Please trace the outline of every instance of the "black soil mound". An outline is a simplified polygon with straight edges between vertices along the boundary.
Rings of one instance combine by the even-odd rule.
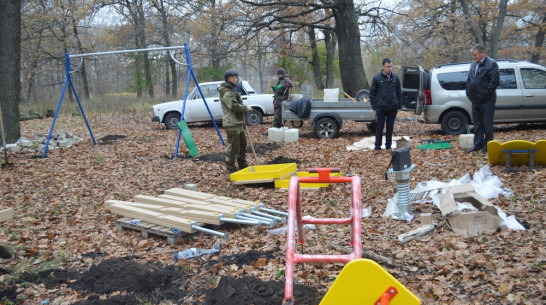
[[[299,160],[295,159],[287,158],[280,156],[269,162],[266,164],[280,164],[291,163],[295,163],[299,164],[300,162]]]
[[[272,282],[265,282],[253,277],[248,277],[237,279],[225,276],[221,278],[217,287],[209,291],[206,300],[205,305],[224,305],[243,304],[266,305],[275,305],[282,304],[284,297],[284,281]],[[312,305],[320,303],[321,297],[315,288],[295,284],[293,294],[296,304],[301,304]]]
[[[279,148],[280,146],[279,144],[275,143],[253,143],[254,145],[254,149],[257,154],[263,155],[269,151],[271,151]],[[252,153],[252,148],[251,146],[247,146],[247,150],[246,148],[247,153]]]
[[[124,258],[118,258],[105,261],[97,265],[93,265],[89,271],[82,273],[79,279],[73,286],[74,289],[83,290],[89,293],[93,292],[98,294],[111,293],[117,291],[121,291],[147,293],[157,290],[161,290],[170,288],[181,279],[183,275],[178,266],[171,265],[163,267],[161,265],[143,264]]]
[[[0,258],[5,259],[10,259],[12,256],[11,252],[6,248],[5,247],[0,245]]]
[[[250,251],[237,255],[230,256],[226,255],[217,260],[211,260],[208,264],[208,266],[223,262],[226,265],[230,265],[234,264],[240,267],[244,265],[251,265],[256,262],[261,258],[271,259],[275,257],[274,253],[268,252],[263,252],[255,250],[250,250]]]
[[[68,284],[70,279],[75,280],[81,275],[78,272],[69,270],[59,269],[49,269],[44,271],[36,272],[25,272],[20,278],[20,282],[28,282],[40,284],[44,284],[48,288],[52,288],[59,285],[64,284]]]
[[[212,162],[225,162],[226,154],[224,153],[209,153],[211,154],[198,155],[198,156],[193,159],[197,161]]]
[[[107,145],[112,144],[116,142],[121,139],[125,138],[127,136],[119,135],[108,135],[100,139],[98,144],[103,145]]]

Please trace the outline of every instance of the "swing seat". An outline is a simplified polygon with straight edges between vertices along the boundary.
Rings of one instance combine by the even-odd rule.
[[[390,299],[387,303],[391,305],[421,305],[420,300],[387,271],[374,261],[367,259],[356,259],[345,265],[341,272],[328,291],[319,305],[359,305],[364,304],[371,305],[375,305],[380,301],[383,294],[387,293],[391,295]]]
[[[178,127],[181,131],[184,141],[190,152],[190,155],[193,159],[194,156],[198,155],[198,150],[196,146],[190,131],[185,120],[183,120],[178,123]]]

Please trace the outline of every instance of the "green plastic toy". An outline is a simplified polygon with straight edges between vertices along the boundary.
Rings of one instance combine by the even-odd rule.
[[[192,158],[198,155],[198,150],[193,139],[190,131],[185,120],[183,120],[178,123],[178,127],[181,131],[184,141],[190,152],[190,155]]]

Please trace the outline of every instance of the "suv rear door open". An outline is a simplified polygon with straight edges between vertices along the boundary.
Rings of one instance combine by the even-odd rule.
[[[427,78],[427,73],[420,65],[415,67],[402,67],[402,102],[403,106],[407,109],[414,109],[417,115],[421,114],[424,108],[425,104],[425,99],[423,95],[423,90],[426,89],[425,86]]]

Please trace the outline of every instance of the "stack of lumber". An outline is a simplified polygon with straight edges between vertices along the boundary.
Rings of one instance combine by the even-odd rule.
[[[138,195],[134,197],[132,202],[116,200],[109,200],[105,202],[105,206],[113,213],[127,217],[140,220],[169,228],[173,228],[186,233],[191,233],[204,230],[198,226],[202,224],[220,225],[225,222],[236,222],[240,223],[242,218],[249,224],[262,224],[259,221],[240,216],[243,215],[250,215],[257,212],[261,215],[266,214],[259,212],[261,205],[255,202],[219,196],[212,194],[178,188],[174,188],[165,191],[163,195],[156,196]]]
[[[9,209],[1,210],[0,211],[0,222],[9,220],[13,218],[14,216],[14,210],[11,208],[7,208]]]

